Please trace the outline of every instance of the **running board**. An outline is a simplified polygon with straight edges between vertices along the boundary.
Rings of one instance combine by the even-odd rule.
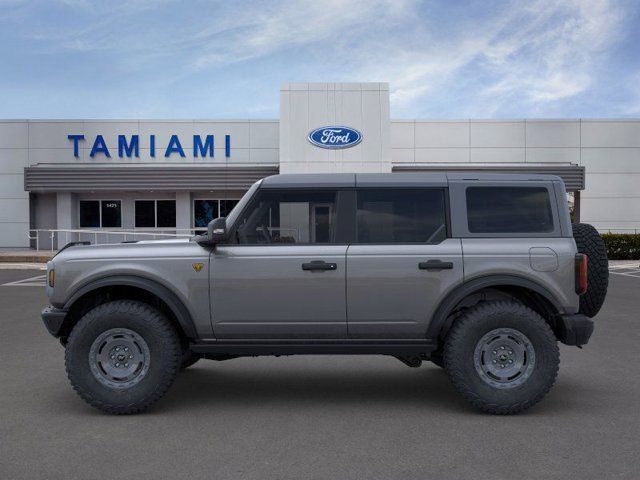
[[[271,341],[259,340],[218,340],[214,342],[196,343],[190,345],[190,349],[195,353],[206,355],[253,356],[272,355],[337,355],[341,354],[350,355],[368,355],[377,354],[399,356],[420,356],[428,357],[437,347],[437,343],[427,340],[389,340],[275,340]]]

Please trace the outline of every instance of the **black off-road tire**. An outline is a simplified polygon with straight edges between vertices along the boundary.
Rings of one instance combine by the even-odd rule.
[[[480,304],[470,309],[455,322],[445,340],[444,353],[445,370],[454,386],[474,407],[491,414],[514,414],[525,410],[540,401],[548,392],[555,382],[559,366],[559,352],[556,337],[544,319],[534,311],[516,301],[493,301]],[[476,362],[476,349],[490,333],[499,330],[515,331],[524,336],[533,352],[529,359],[528,376],[512,381],[512,386],[497,388],[482,377]]]
[[[588,224],[580,223],[572,224],[573,231],[573,235],[579,253],[586,254],[588,258],[587,269],[587,274],[588,284],[586,293],[580,296],[580,303],[579,312],[589,317],[594,317],[600,310],[604,302],[607,292],[609,275],[607,251],[602,238],[594,227]]]
[[[429,360],[435,365],[441,368],[444,368],[444,360],[442,351],[438,350],[438,351],[431,353]]]
[[[182,356],[179,337],[174,327],[162,313],[145,303],[131,300],[119,300],[100,305],[86,313],[73,328],[66,345],[65,362],[68,377],[73,387],[82,399],[97,409],[110,414],[132,414],[141,412],[147,409],[165,394],[175,379],[179,369]],[[105,384],[106,380],[101,379],[96,363],[91,361],[94,346],[105,334],[121,331],[131,332],[139,342],[145,344],[148,361],[147,368],[144,375],[140,375],[136,383],[130,386],[120,385],[116,388]]]

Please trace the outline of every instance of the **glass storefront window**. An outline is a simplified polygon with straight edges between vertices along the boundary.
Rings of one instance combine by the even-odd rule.
[[[122,225],[122,209],[120,200],[87,200],[79,202],[80,228],[120,228]]]
[[[194,200],[194,227],[198,228],[201,227],[206,227],[210,221],[219,216],[219,204],[218,200]]]
[[[222,200],[210,199],[196,199],[193,204],[194,208],[194,228],[206,228],[209,222],[214,219],[220,217],[226,217],[240,200],[230,200],[226,199]]]
[[[151,200],[150,201],[145,200],[141,201],[135,201],[135,228],[151,228],[155,227],[155,201]]]
[[[100,201],[79,201],[80,221],[80,228],[100,228]]]
[[[135,203],[135,228],[175,228],[176,224],[176,204],[175,200],[137,200]]]
[[[157,227],[162,228],[175,228],[176,224],[176,202],[173,200],[157,200],[156,219],[156,223]]]
[[[236,205],[239,201],[240,200],[221,200],[220,203],[220,217],[227,217],[231,211]]]

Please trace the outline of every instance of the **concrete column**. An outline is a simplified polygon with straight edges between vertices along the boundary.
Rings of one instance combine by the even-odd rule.
[[[187,233],[180,230],[189,230],[192,226],[191,213],[191,196],[190,192],[176,192],[176,227],[179,233]]]
[[[57,229],[78,229],[78,207],[75,194],[68,192],[60,192],[56,194],[56,221]],[[57,248],[61,248],[66,241],[78,241],[77,235],[71,234],[58,234]]]

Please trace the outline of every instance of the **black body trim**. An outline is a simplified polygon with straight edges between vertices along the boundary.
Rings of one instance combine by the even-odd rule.
[[[575,346],[580,346],[588,343],[594,329],[594,321],[582,314],[573,314],[571,315],[563,315],[559,317],[556,334],[559,340],[566,345]]]
[[[522,287],[529,289],[537,293],[543,297],[553,305],[557,313],[562,313],[562,307],[560,303],[551,292],[534,281],[521,277],[513,275],[490,275],[476,278],[463,283],[454,290],[448,294],[446,298],[441,302],[434,314],[428,328],[426,337],[430,339],[436,339],[447,329],[446,320],[456,305],[468,296],[481,289],[495,286]]]
[[[177,295],[167,288],[153,280],[132,275],[118,275],[114,276],[105,277],[92,281],[78,289],[74,293],[64,304],[64,310],[69,310],[74,303],[80,298],[90,292],[100,288],[111,286],[127,286],[140,288],[160,298],[170,309],[175,316],[186,336],[194,339],[198,337],[193,321],[189,312]]]
[[[437,344],[428,340],[417,340],[377,339],[375,340],[274,340],[266,341],[244,340],[220,340],[210,343],[196,343],[189,345],[192,351],[199,354],[217,356],[221,355],[242,356],[250,356],[315,354],[343,354],[356,355],[361,354],[366,355],[375,354],[409,356],[422,356],[426,358],[437,348]]]
[[[69,242],[60,249],[58,251],[52,258],[53,259],[54,258],[62,252],[67,249],[71,247],[82,245],[90,245],[90,241],[71,241],[73,242]]]
[[[59,337],[67,314],[66,310],[59,309],[49,306],[42,310],[41,315],[43,321],[47,329],[51,335],[55,337]]]

